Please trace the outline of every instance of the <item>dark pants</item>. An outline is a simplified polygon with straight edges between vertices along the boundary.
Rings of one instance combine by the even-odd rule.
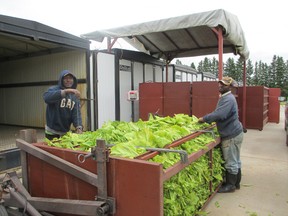
[[[45,137],[50,140],[53,140],[53,138],[61,138],[59,137],[61,136],[56,134],[52,135],[45,133]]]

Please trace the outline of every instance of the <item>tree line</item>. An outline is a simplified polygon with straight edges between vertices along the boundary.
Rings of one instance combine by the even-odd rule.
[[[261,61],[256,61],[254,65],[250,59],[247,60],[246,65],[246,86],[265,86],[269,88],[281,88],[281,96],[288,98],[288,60],[284,61],[283,57],[274,55],[270,64],[270,65]],[[239,59],[235,61],[234,58],[228,58],[226,62],[223,62],[223,76],[228,76],[232,77],[239,83],[243,83],[243,62]],[[209,72],[216,75],[218,78],[218,60],[214,57],[210,59],[206,57],[199,62],[197,68],[193,62],[192,62],[190,66],[200,72]],[[176,60],[176,64],[181,64],[181,61]]]

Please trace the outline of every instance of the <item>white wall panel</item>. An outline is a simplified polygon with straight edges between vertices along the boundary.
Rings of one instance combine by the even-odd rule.
[[[186,82],[187,80],[187,73],[183,72],[182,73],[182,82]]]
[[[187,81],[192,82],[193,79],[192,74],[188,73],[190,74],[187,74]]]
[[[155,82],[163,82],[163,74],[162,67],[160,66],[156,66],[158,65],[154,66],[154,69],[155,73],[154,71],[155,75]]]
[[[144,65],[141,63],[135,62],[134,65],[134,90],[138,90],[138,94],[139,92],[139,83],[143,83],[144,82],[143,77],[144,77],[143,73],[143,69]],[[138,101],[134,101],[134,121],[138,121],[139,119],[139,99]]]
[[[149,64],[145,64],[145,82],[154,82],[153,67],[153,65]]]
[[[172,65],[168,65],[168,82],[173,82],[173,80],[174,70]],[[163,82],[166,82],[166,64],[163,69],[164,69],[163,72]]]
[[[115,90],[115,56],[111,54],[103,53],[98,53],[97,56],[97,62],[98,62],[97,66],[98,86],[97,90],[98,94],[97,93],[98,101],[98,128],[99,128],[107,121],[113,121],[116,119],[115,112],[115,97],[116,99]]]
[[[132,121],[132,107],[131,102],[127,100],[127,94],[130,89],[131,91],[132,85],[131,81],[132,83],[131,70],[132,70],[131,65],[131,61],[125,60],[121,59],[123,60],[120,60],[120,81],[119,85],[120,97],[120,120],[123,121],[128,121],[126,122]]]
[[[131,72],[127,71],[120,71],[120,111],[120,119],[121,121],[125,121],[127,122],[132,121],[132,109],[131,102],[127,100],[127,94],[130,89],[131,91]]]

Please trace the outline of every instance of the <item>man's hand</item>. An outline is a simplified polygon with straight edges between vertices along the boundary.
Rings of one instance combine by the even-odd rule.
[[[65,94],[70,94],[68,93],[75,94],[76,97],[79,98],[80,98],[80,93],[77,89],[73,89],[67,88],[69,89],[64,89]]]
[[[198,123],[204,123],[205,122],[203,118],[204,117],[200,117],[198,120]]]
[[[82,127],[77,127],[76,130],[77,135],[78,134],[82,134],[83,132],[83,131]]]

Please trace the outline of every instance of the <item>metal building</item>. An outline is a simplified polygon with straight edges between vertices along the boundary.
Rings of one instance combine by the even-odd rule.
[[[89,41],[50,27],[37,22],[8,16],[0,15],[0,112],[0,128],[1,140],[0,138],[1,149],[10,147],[10,144],[5,139],[6,135],[12,137],[18,137],[14,130],[9,126],[15,126],[43,128],[45,124],[45,104],[43,100],[42,95],[49,86],[54,85],[58,82],[59,74],[62,70],[67,69],[73,71],[79,80],[78,88],[85,97],[89,96],[88,88],[90,76],[89,60],[90,52],[90,43]],[[83,103],[83,120],[85,125],[89,126],[90,122],[88,118],[89,107],[85,101]]]

